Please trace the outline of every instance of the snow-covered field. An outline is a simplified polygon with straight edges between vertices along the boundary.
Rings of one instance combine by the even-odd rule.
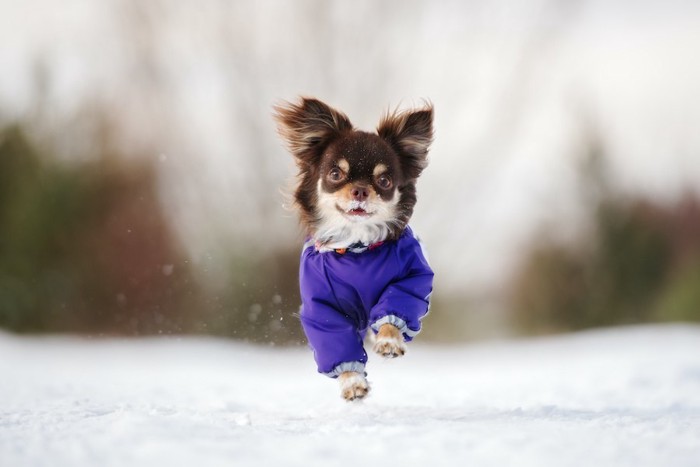
[[[323,466],[348,465],[581,466],[700,466],[700,327],[679,325],[627,328],[540,339],[454,346],[413,345],[405,358],[394,361],[371,360],[368,369],[374,392],[365,402],[347,403],[339,398],[336,382],[315,374],[310,352],[305,349],[263,348],[207,338],[174,338],[123,340],[92,340],[70,337],[18,337],[0,333],[0,466],[43,466],[276,465]]]

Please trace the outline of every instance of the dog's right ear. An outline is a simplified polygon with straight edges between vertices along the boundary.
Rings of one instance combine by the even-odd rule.
[[[352,129],[352,125],[347,116],[316,99],[310,98],[302,98],[298,104],[286,102],[274,107],[274,117],[277,122],[279,134],[286,142],[289,149],[299,163],[303,165],[316,164],[326,146],[343,131]]]

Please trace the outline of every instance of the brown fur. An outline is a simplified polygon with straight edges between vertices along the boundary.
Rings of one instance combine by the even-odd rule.
[[[336,192],[336,196],[345,200],[349,201],[353,199],[352,191],[354,186],[350,184],[346,184]],[[375,199],[378,195],[376,191],[370,185],[367,189],[369,194],[369,199]]]
[[[379,329],[376,336],[376,342],[373,349],[376,353],[389,358],[393,358],[403,356],[406,350],[403,337],[399,329],[391,324],[383,324]]]
[[[312,237],[319,222],[317,184],[332,161],[342,157],[355,169],[360,170],[365,162],[383,163],[389,166],[395,160],[397,184],[391,189],[399,195],[395,218],[391,223],[391,231],[388,239],[398,238],[412,216],[414,206],[417,200],[415,182],[427,164],[427,153],[433,137],[432,123],[433,119],[433,109],[429,103],[419,110],[388,113],[383,116],[378,126],[376,134],[355,130],[346,115],[313,98],[301,98],[298,103],[283,103],[275,107],[274,116],[278,124],[278,131],[294,157],[299,171],[294,197],[295,204],[299,211],[301,223]],[[351,178],[348,183],[356,182]]]
[[[341,388],[341,396],[348,401],[365,398],[370,390],[370,387],[364,375],[354,372],[348,371],[340,374],[338,378]]]
[[[283,103],[274,108],[280,136],[285,140],[298,168],[298,181],[294,194],[295,204],[299,211],[301,223],[317,245],[338,252],[359,239],[368,246],[388,240],[398,239],[411,218],[416,201],[416,181],[427,164],[427,153],[433,137],[433,108],[428,102],[422,109],[388,113],[382,117],[375,133],[355,130],[346,115],[313,98],[301,98],[298,103]],[[392,358],[404,355],[406,347],[400,330],[391,324],[384,324],[379,329],[374,350],[381,355]],[[343,396],[347,401],[364,398],[370,389],[364,374],[344,371],[338,378]]]

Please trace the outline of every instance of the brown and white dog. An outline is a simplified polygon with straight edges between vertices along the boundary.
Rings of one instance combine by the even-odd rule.
[[[302,300],[301,320],[321,373],[340,379],[342,396],[348,400],[365,397],[369,389],[363,369],[367,358],[360,344],[368,327],[377,334],[373,350],[384,357],[397,357],[405,354],[405,340],[410,340],[420,329],[420,319],[427,313],[432,285],[432,273],[408,225],[416,203],[416,181],[427,164],[427,153],[433,137],[433,108],[428,103],[421,109],[389,113],[382,118],[375,134],[356,130],[344,114],[313,98],[303,98],[297,103],[285,103],[276,107],[275,114],[280,134],[286,142],[299,170],[294,201],[309,240],[303,249],[300,273]]]

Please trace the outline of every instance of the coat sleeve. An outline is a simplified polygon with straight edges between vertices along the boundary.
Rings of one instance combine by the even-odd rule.
[[[304,302],[300,315],[302,326],[311,348],[320,373],[330,377],[337,377],[342,371],[354,371],[362,373],[368,357],[363,347],[362,337],[350,321],[344,316],[326,303],[314,300]]]
[[[370,311],[370,325],[374,332],[378,332],[379,328],[384,324],[391,324],[397,327],[402,333],[406,341],[411,341],[421,330],[421,319],[429,312],[430,300],[434,274],[428,263],[422,247],[418,240],[411,236],[397,250],[397,260],[399,272],[396,277],[386,288],[381,295],[377,303]]]
[[[322,259],[312,254],[310,249],[302,255],[300,271],[300,280],[302,300],[302,307],[300,311],[301,323],[309,344],[313,351],[319,372],[330,377],[337,377],[342,371],[355,371],[363,374],[367,356],[364,350],[362,337],[350,318],[338,309],[336,300],[324,272]]]

